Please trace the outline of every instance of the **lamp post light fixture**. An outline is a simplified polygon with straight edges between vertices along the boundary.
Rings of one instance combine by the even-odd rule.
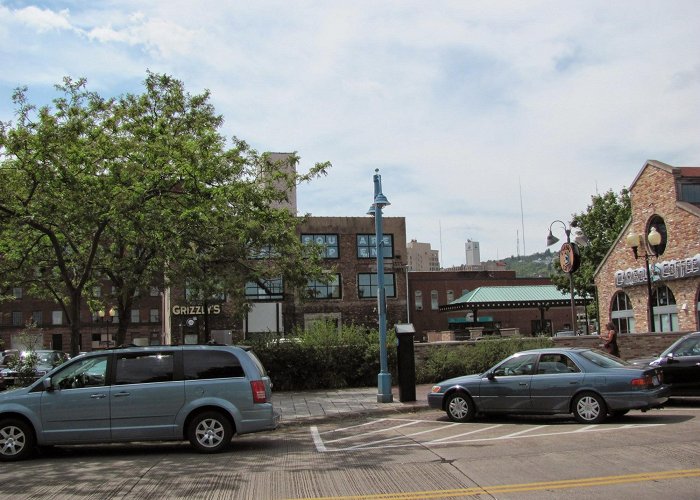
[[[384,279],[383,243],[382,208],[391,204],[382,192],[381,179],[377,168],[373,177],[374,185],[374,202],[366,214],[375,216],[375,227],[377,274],[378,318],[380,349],[380,372],[378,376],[378,386],[377,403],[390,403],[393,399],[391,388],[391,375],[388,369],[388,364],[386,330],[386,303]]]
[[[651,281],[652,277],[649,258],[658,256],[658,247],[662,241],[662,236],[653,225],[647,237],[647,241],[651,250],[651,254],[647,250],[647,246],[644,244],[644,252],[643,256],[645,261],[645,266],[647,289],[647,310],[648,325],[650,332],[655,332],[655,326],[653,310],[653,297]],[[626,242],[633,252],[636,261],[639,257],[638,250],[642,243],[640,235],[632,230],[626,237]]]
[[[112,341],[109,335],[109,323],[112,322],[116,314],[116,310],[112,306],[107,313],[102,309],[97,312],[101,322],[106,323],[106,334],[107,340],[106,339],[107,347],[111,346]]]
[[[559,238],[555,237],[552,232],[552,227],[556,222],[563,226],[566,236],[566,242],[562,246],[559,253],[560,263],[562,270],[568,274],[569,278],[570,300],[571,327],[574,332],[578,331],[577,327],[575,299],[573,281],[573,273],[580,267],[580,257],[579,246],[585,246],[590,242],[580,229],[576,230],[573,243],[571,240],[571,235],[572,231],[571,226],[576,226],[573,223],[568,226],[561,220],[555,220],[550,225],[546,243],[548,247],[558,242]]]

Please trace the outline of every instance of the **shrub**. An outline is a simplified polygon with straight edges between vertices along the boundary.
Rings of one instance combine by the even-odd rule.
[[[349,387],[366,387],[376,384],[379,371],[379,335],[377,331],[368,331],[355,325],[345,325],[339,328],[333,323],[317,322],[307,331],[297,330],[284,342],[272,337],[259,337],[251,345],[266,368],[276,390],[331,389]],[[387,333],[387,350],[389,369],[395,373],[396,357],[396,340],[393,331]]]
[[[504,339],[489,339],[480,341],[473,344],[449,345],[441,346],[431,350],[426,360],[417,370],[416,378],[418,383],[431,383],[463,375],[481,373],[509,355],[519,351],[554,346],[550,338],[541,338],[515,337]]]

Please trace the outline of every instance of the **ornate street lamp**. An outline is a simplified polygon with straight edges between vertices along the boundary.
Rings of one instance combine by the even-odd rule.
[[[547,245],[548,247],[558,242],[560,240],[552,234],[552,227],[556,222],[563,226],[566,236],[566,242],[562,246],[559,253],[560,263],[562,270],[568,274],[569,278],[571,319],[571,327],[574,332],[578,332],[576,317],[575,299],[573,281],[573,273],[580,267],[580,257],[579,246],[583,247],[590,243],[588,239],[580,229],[577,229],[574,238],[574,242],[571,241],[571,235],[572,229],[560,220],[555,220],[550,224],[549,233],[547,237]],[[572,222],[571,226],[575,226]]]
[[[647,251],[648,246],[644,245],[644,252],[643,256],[645,261],[645,266],[648,300],[647,311],[649,330],[651,332],[655,332],[655,326],[653,310],[653,296],[651,282],[651,272],[649,258],[658,256],[658,248],[662,241],[662,235],[657,231],[656,227],[652,226],[647,236],[647,240],[651,253]],[[626,237],[627,245],[632,249],[635,259],[638,260],[638,249],[641,245],[641,235],[632,230]]]
[[[391,388],[391,375],[388,368],[386,329],[386,304],[384,280],[382,208],[391,204],[382,192],[381,177],[377,168],[373,177],[374,185],[374,201],[367,213],[375,217],[376,258],[377,262],[377,279],[378,311],[380,351],[380,372],[378,376],[378,386],[377,403],[390,403],[393,399]]]
[[[97,312],[101,322],[106,324],[106,334],[107,340],[106,342],[108,349],[111,345],[112,341],[109,335],[109,323],[112,322],[116,314],[116,310],[112,306],[106,314],[104,309],[102,309]]]

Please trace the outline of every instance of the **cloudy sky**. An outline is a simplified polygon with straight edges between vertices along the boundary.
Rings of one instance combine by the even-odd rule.
[[[700,165],[700,2],[667,0],[507,1],[339,1],[54,0],[41,2],[0,0],[0,121],[13,120],[12,90],[26,84],[32,103],[48,105],[62,76],[87,77],[89,88],[106,97],[140,91],[147,70],[180,78],[192,94],[209,88],[216,110],[225,117],[224,135],[241,137],[260,151],[299,152],[302,172],[318,161],[331,161],[329,175],[299,190],[299,211],[321,216],[363,216],[372,201],[374,169],[381,169],[384,193],[392,203],[383,213],[406,218],[407,238],[429,243],[440,252],[443,266],[465,264],[464,244],[468,238],[480,242],[482,260],[542,252],[551,221],[569,221],[573,213],[585,211],[594,194],[628,187],[648,158],[679,166]],[[563,229],[556,223],[554,233],[563,239]]]

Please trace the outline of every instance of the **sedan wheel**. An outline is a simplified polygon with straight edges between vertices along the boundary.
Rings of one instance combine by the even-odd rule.
[[[454,393],[448,397],[446,404],[446,411],[449,419],[456,422],[467,422],[473,419],[476,413],[474,404],[468,395],[461,393]]]
[[[606,418],[606,408],[604,400],[599,396],[593,393],[585,393],[578,396],[574,402],[574,416],[578,422],[588,424],[595,424],[600,423]]]
[[[191,444],[197,451],[208,453],[215,453],[223,450],[230,444],[233,433],[232,426],[228,419],[218,412],[206,412],[193,419],[188,428],[188,437]]]
[[[25,459],[33,452],[34,442],[34,436],[29,426],[20,420],[9,419],[0,422],[0,461],[13,461]]]

